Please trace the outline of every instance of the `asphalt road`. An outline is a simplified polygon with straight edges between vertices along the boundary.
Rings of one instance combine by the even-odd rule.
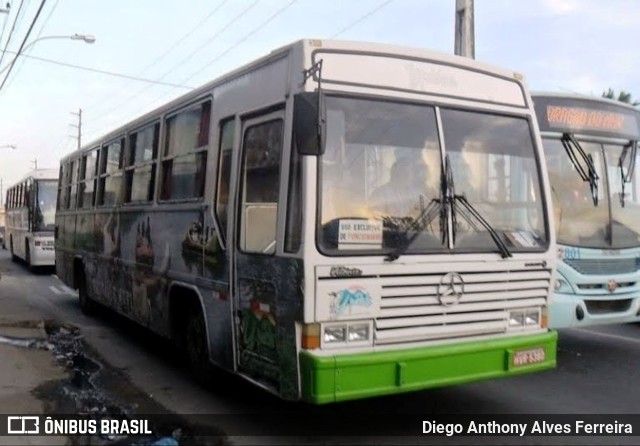
[[[444,414],[640,414],[640,325],[631,324],[566,330],[560,332],[557,370],[524,376],[388,397],[317,407],[283,402],[249,383],[234,377],[218,376],[210,389],[204,389],[193,381],[183,367],[167,354],[167,346],[159,339],[133,327],[117,316],[87,317],[81,313],[75,292],[65,287],[54,275],[52,270],[33,274],[21,265],[12,263],[7,252],[0,250],[0,295],[18,296],[33,309],[33,319],[53,319],[79,327],[88,345],[111,368],[118,371],[139,393],[128,391],[115,396],[121,399],[138,399],[142,396],[176,414],[205,414],[227,434],[232,443],[278,444],[283,442],[282,432],[269,432],[269,425],[263,426],[264,437],[247,437],[232,428],[225,429],[224,425],[238,419],[213,414],[253,415],[254,421],[276,414],[294,413],[308,418],[357,414],[401,414],[422,415],[426,420]],[[532,438],[492,437],[338,437],[289,438],[293,443],[352,444],[368,443],[443,444],[640,444],[640,437],[538,437]],[[366,422],[363,426],[363,435],[367,434]]]

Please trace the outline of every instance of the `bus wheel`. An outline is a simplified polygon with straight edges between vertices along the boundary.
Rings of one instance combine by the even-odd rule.
[[[34,268],[31,263],[30,250],[28,241],[26,241],[25,244],[25,258],[26,264],[29,270],[33,271]]]
[[[196,380],[202,384],[208,384],[211,370],[209,359],[208,345],[204,317],[198,305],[193,304],[187,318],[184,337],[184,345],[186,356],[190,369]]]
[[[18,257],[15,255],[14,250],[13,242],[13,238],[11,236],[10,241],[10,248],[11,258],[13,262],[17,262],[18,261]]]
[[[78,294],[80,307],[82,312],[86,315],[92,315],[96,314],[96,303],[88,296],[87,291],[86,284],[86,280],[84,272],[80,272],[78,278]]]

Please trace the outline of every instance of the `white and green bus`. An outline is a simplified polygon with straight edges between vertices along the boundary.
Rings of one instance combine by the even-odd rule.
[[[553,281],[556,253],[548,182],[531,99],[521,75],[455,56],[387,45],[305,39],[279,49],[113,131],[62,160],[56,225],[57,274],[68,285],[78,289],[82,309],[92,312],[98,303],[111,308],[159,334],[175,340],[200,377],[211,363],[236,373],[286,399],[324,403],[411,391],[546,370],[555,367],[557,334],[546,327],[546,308]]]
[[[632,106],[608,99],[555,93],[534,93],[533,97],[543,142],[552,190],[559,258],[554,292],[549,307],[549,325],[554,328],[560,328],[640,321],[640,183],[637,147],[640,136],[640,111]]]
[[[30,269],[36,267],[53,267],[55,262],[54,243],[54,231],[58,174],[57,169],[37,169],[27,173],[23,178],[7,189],[5,204],[5,244],[8,248],[14,261],[21,260],[25,262]]]

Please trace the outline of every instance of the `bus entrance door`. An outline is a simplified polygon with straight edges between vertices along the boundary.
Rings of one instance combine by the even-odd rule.
[[[237,223],[234,227],[234,251],[235,257],[233,302],[236,328],[236,347],[238,367],[242,372],[276,383],[279,377],[277,340],[279,276],[274,266],[280,259],[275,258],[280,178],[280,170],[283,139],[284,111],[277,111],[243,121],[239,171],[235,202]]]

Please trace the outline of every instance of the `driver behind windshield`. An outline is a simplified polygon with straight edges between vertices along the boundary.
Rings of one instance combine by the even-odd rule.
[[[389,181],[373,191],[368,199],[371,209],[383,216],[392,217],[401,217],[416,216],[420,213],[420,209],[428,204],[429,200],[434,199],[433,193],[429,191],[427,186],[428,176],[428,167],[421,157],[405,156],[396,159],[390,170]]]

